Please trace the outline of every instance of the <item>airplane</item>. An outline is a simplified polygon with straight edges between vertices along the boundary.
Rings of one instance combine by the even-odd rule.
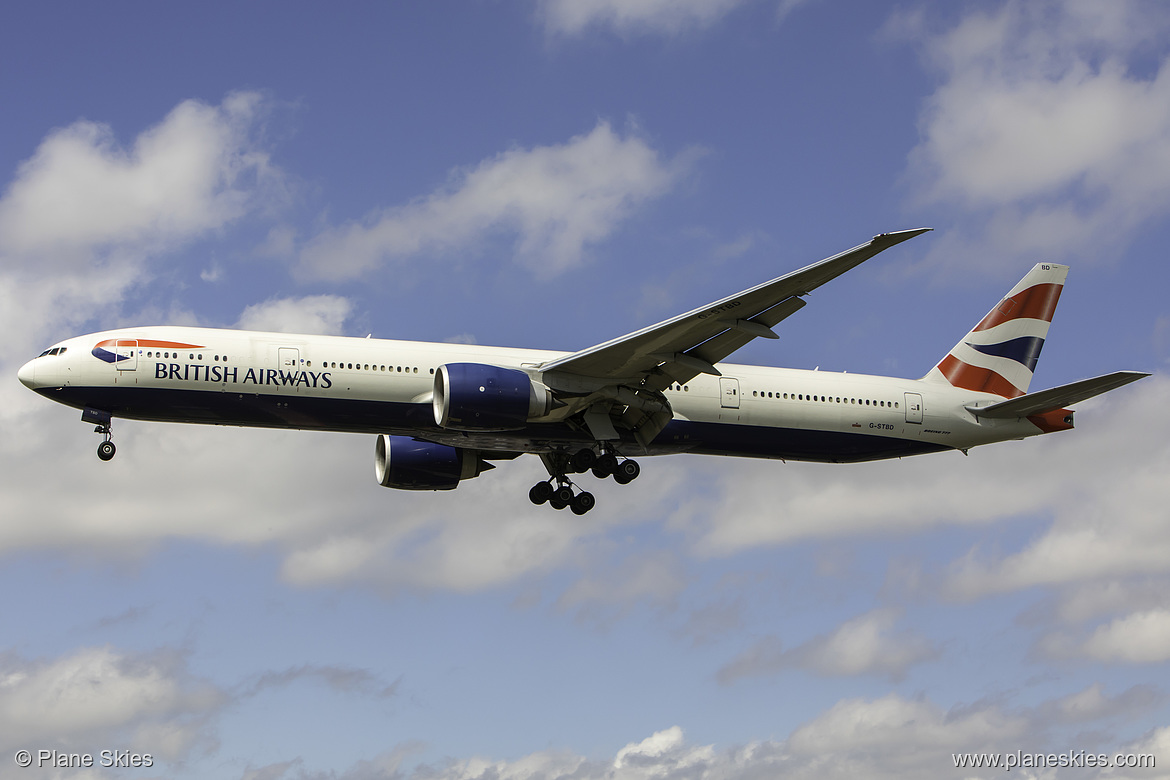
[[[596,506],[593,494],[576,486],[569,475],[587,473],[626,485],[641,473],[632,456],[686,453],[840,463],[878,460],[941,451],[966,451],[975,446],[1072,429],[1074,413],[1066,407],[1150,375],[1124,370],[1033,393],[1027,392],[1069,269],[1056,263],[1038,263],[921,380],[722,363],[754,338],[778,339],[774,327],[803,307],[810,292],[891,247],[930,230],[923,228],[888,233],[827,259],[627,335],[575,352],[171,326],[122,328],[62,340],[19,369],[19,381],[46,398],[82,410],[81,418],[103,436],[97,455],[106,462],[116,454],[111,432],[113,418],[156,421],[376,434],[375,475],[381,486],[410,490],[447,490],[525,452],[539,455],[549,475],[530,489],[529,500],[582,515]]]

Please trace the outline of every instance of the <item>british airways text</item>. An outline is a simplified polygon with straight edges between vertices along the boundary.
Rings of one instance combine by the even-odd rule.
[[[294,386],[303,386],[313,388],[328,389],[332,386],[331,372],[318,373],[301,370],[288,371],[275,369],[260,369],[248,368],[241,379],[238,367],[196,364],[155,363],[155,378],[189,381],[200,381],[218,383]]]

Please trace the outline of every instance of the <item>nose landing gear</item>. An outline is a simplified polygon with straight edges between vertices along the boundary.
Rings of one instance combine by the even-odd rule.
[[[108,412],[87,408],[82,412],[82,422],[97,424],[93,432],[103,435],[104,439],[97,449],[97,456],[103,461],[110,461],[116,453],[116,448],[111,439],[112,415]]]

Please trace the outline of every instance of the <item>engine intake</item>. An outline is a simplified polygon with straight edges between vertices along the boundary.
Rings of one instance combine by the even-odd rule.
[[[453,363],[440,366],[436,373],[433,396],[434,421],[443,428],[467,431],[509,431],[522,429],[529,420],[547,415],[552,406],[552,396],[547,387],[534,381],[523,371],[482,364],[466,363]]]
[[[476,477],[483,471],[495,467],[480,458],[478,451],[427,442],[405,436],[379,435],[376,444],[376,476],[380,484],[385,487],[407,490],[448,490],[456,488],[461,480]]]

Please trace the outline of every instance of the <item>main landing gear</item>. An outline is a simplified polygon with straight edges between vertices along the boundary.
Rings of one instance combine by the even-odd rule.
[[[569,507],[576,515],[583,515],[595,506],[596,500],[592,493],[586,491],[574,492],[574,486],[566,473],[584,473],[590,470],[594,476],[601,479],[611,476],[620,484],[627,484],[637,478],[641,470],[636,461],[629,459],[620,460],[614,452],[607,449],[600,455],[592,448],[583,448],[570,455],[566,453],[557,453],[541,456],[551,475],[549,480],[536,483],[530,490],[529,498],[536,505],[547,503],[555,509],[559,510]]]

